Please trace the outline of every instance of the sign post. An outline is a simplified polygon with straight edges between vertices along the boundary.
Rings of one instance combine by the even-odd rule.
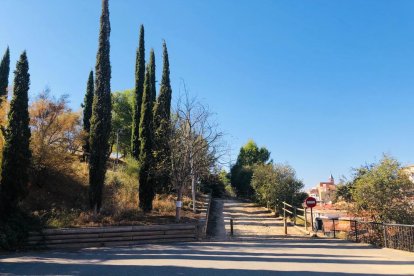
[[[315,207],[317,202],[315,198],[313,197],[309,197],[305,199],[305,205],[309,208],[311,208],[311,226],[312,232],[314,228],[313,215],[313,207]],[[306,222],[305,223],[306,225]]]
[[[305,223],[305,231],[309,230],[308,229],[307,222],[307,207],[304,207],[304,211]]]

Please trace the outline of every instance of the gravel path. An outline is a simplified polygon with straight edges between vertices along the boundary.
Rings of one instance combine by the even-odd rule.
[[[231,238],[242,239],[250,239],[277,238],[286,237],[284,234],[283,221],[279,218],[275,218],[273,214],[265,208],[250,202],[243,202],[239,200],[228,200],[214,199],[211,208],[209,224],[209,237],[215,240],[224,240],[230,237],[230,219],[233,219],[234,227],[234,236]],[[291,226],[288,226],[288,237],[293,237],[304,236],[304,234],[297,229]]]

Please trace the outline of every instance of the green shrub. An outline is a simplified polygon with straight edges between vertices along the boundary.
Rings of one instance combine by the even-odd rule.
[[[139,161],[134,158],[130,156],[128,156],[125,160],[125,166],[124,170],[127,175],[132,177],[136,179],[138,179],[139,169],[140,169],[140,165]]]
[[[67,210],[63,209],[64,210],[59,210],[54,208],[44,216],[46,226],[52,228],[61,228],[70,227],[74,224],[73,223],[78,217],[80,213],[80,210],[71,209]]]

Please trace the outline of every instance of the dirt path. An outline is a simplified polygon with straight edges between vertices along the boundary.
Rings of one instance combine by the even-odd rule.
[[[283,221],[275,216],[265,208],[249,202],[243,202],[239,200],[228,200],[214,199],[212,204],[209,222],[209,229],[208,234],[210,238],[217,240],[224,240],[230,237],[230,219],[233,219],[234,229],[233,227],[234,234],[233,238],[242,239],[252,239],[277,238],[286,237],[284,234]],[[305,236],[302,232],[291,226],[288,226],[288,237],[292,237]]]

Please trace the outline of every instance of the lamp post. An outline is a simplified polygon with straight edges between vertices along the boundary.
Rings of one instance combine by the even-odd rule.
[[[113,170],[115,171],[118,165],[119,157],[119,133],[123,131],[121,129],[117,129],[116,134],[116,159],[114,163],[114,168]]]

